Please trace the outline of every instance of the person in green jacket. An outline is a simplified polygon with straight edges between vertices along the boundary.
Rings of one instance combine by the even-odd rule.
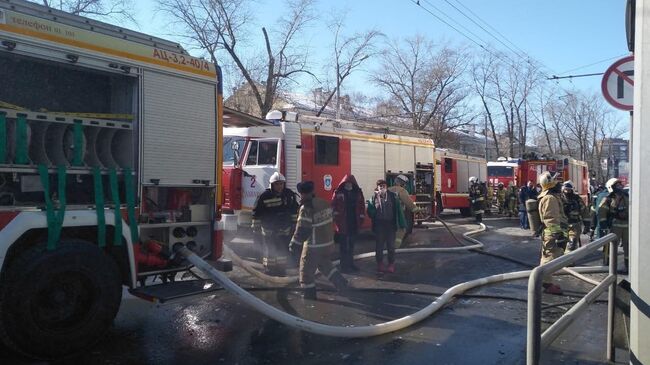
[[[396,233],[398,229],[402,229],[406,227],[405,220],[398,196],[394,193],[388,190],[386,180],[378,180],[376,184],[377,188],[374,192],[372,198],[368,203],[368,215],[372,220],[372,228],[375,235],[376,247],[375,257],[377,264],[377,272],[382,273],[386,272],[395,273],[395,243]],[[388,251],[387,260],[388,266],[384,266],[384,249]]]

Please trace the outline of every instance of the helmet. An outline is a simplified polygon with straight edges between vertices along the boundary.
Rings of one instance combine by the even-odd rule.
[[[565,189],[569,189],[573,190],[574,188],[574,187],[573,183],[569,180],[568,180],[564,182],[562,186],[564,190]]]
[[[539,176],[539,182],[542,187],[543,191],[546,191],[556,186],[557,185],[557,181],[556,180],[555,175],[551,175],[551,173],[547,171],[546,171]]]
[[[282,174],[278,172],[274,172],[271,176],[269,181],[269,185],[271,185],[275,182],[286,182],[286,179]]]
[[[472,184],[477,182],[479,180],[474,176],[473,176],[469,178],[469,183]]]
[[[395,178],[402,181],[405,183],[407,183],[409,181],[408,177],[402,174],[399,175]]]
[[[614,185],[618,184],[616,183],[620,183],[622,182],[618,179],[616,178],[612,178],[607,181],[606,186],[607,189],[610,193],[614,191]]]

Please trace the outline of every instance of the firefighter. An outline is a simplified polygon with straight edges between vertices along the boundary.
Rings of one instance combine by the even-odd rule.
[[[403,243],[410,234],[412,233],[414,217],[413,216],[419,209],[413,201],[405,187],[409,180],[407,176],[400,174],[395,179],[395,184],[387,189],[396,194],[400,202],[400,205],[404,215],[406,226],[404,229],[400,229],[396,232],[395,245],[398,248],[402,247]]]
[[[597,187],[592,197],[592,204],[591,208],[592,218],[591,224],[590,239],[593,240],[595,235],[596,239],[602,237],[607,233],[600,227],[599,220],[598,210],[601,202],[610,194],[602,184]],[[604,246],[605,249],[608,246]]]
[[[292,226],[296,223],[298,205],[295,193],[290,189],[286,188],[286,178],[276,171],[270,178],[269,188],[264,191],[257,199],[255,206],[252,212],[252,227],[254,232],[261,232],[263,244],[263,263],[267,274],[285,275],[288,258],[287,246],[290,241]],[[297,257],[292,261],[297,264]]]
[[[470,207],[474,215],[477,223],[481,223],[484,210],[484,203],[485,199],[484,195],[484,191],[482,190],[477,178],[473,176],[469,178],[469,185],[470,183],[469,192]]]
[[[629,231],[628,227],[629,209],[629,198],[627,192],[624,191],[622,182],[616,178],[612,178],[606,182],[606,187],[609,194],[601,201],[598,209],[599,223],[601,229],[609,229],[611,233],[616,234],[624,249],[624,269],[620,271],[624,274],[628,274],[629,252]]]
[[[540,175],[540,183],[542,187],[542,192],[538,197],[539,202],[538,209],[541,221],[543,225],[542,236],[542,245],[540,265],[545,264],[563,255],[568,241],[568,221],[564,211],[563,199],[561,193],[561,185],[551,173],[547,171]],[[562,291],[559,285],[552,283],[551,279],[545,279],[549,281],[542,283],[546,293],[561,295]]]
[[[347,281],[332,263],[330,257],[333,252],[334,234],[332,227],[333,213],[330,203],[314,195],[314,184],[310,180],[298,184],[297,189],[301,197],[301,206],[299,210],[297,224],[291,241],[290,250],[295,250],[302,246],[299,271],[299,282],[304,291],[302,296],[306,299],[316,300],[315,273],[317,269],[331,281],[339,291],[346,291],[348,286]]]
[[[580,196],[574,192],[574,184],[570,181],[565,181],[562,186],[562,193],[564,200],[564,212],[567,217],[569,226],[568,234],[569,242],[566,251],[569,252],[575,250],[579,247],[581,247],[581,241],[580,237],[583,230],[582,224],[583,220],[588,214],[588,209]]]
[[[509,188],[506,195],[507,205],[508,217],[517,216],[518,214],[518,195],[516,187],[513,181],[509,183]]]
[[[499,214],[503,214],[505,210],[506,195],[506,191],[503,183],[499,183],[498,186],[496,194],[498,209]]]
[[[490,214],[490,208],[491,202],[492,192],[491,188],[488,188],[487,183],[488,182],[479,182],[479,188],[483,197],[484,198],[483,203],[484,214]]]

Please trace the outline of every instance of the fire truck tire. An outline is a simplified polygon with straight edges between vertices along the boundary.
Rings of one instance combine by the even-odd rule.
[[[471,209],[469,208],[460,208],[460,212],[461,216],[466,217],[470,217],[471,215]]]
[[[5,272],[0,299],[0,337],[12,349],[32,357],[44,359],[55,359],[78,351],[95,343],[110,326],[118,311],[122,294],[120,274],[116,264],[100,248],[89,242],[77,240],[60,241],[56,250],[48,251],[43,245],[39,245],[24,252],[12,262]]]

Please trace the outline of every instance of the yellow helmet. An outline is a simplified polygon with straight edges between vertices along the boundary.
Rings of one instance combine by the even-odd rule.
[[[551,175],[551,173],[547,171],[546,171],[539,176],[539,183],[542,187],[543,191],[546,191],[556,186],[558,184],[557,183],[555,175]]]
[[[622,182],[618,179],[616,178],[612,178],[607,181],[606,186],[607,189],[610,193],[614,191],[614,185],[618,184],[616,183],[620,183]]]

